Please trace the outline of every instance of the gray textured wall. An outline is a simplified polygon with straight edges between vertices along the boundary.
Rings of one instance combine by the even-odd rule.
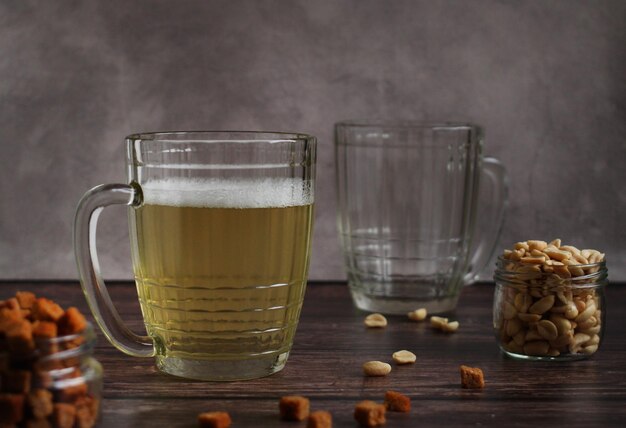
[[[225,129],[300,130],[320,137],[316,226],[311,277],[318,280],[344,278],[335,230],[332,124],[339,119],[377,117],[472,121],[486,126],[487,152],[501,158],[511,173],[510,208],[499,248],[520,239],[560,237],[573,244],[607,251],[612,280],[626,280],[624,239],[626,131],[626,3],[622,1],[371,1],[367,0],[291,1],[37,1],[1,0],[0,11],[0,278],[76,278],[71,242],[71,226],[76,202],[87,189],[100,183],[124,181],[122,138],[136,131],[179,129]],[[125,208],[112,208],[101,217],[100,252],[105,278],[131,278]]]

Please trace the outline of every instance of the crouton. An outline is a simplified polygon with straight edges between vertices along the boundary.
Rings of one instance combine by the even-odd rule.
[[[308,417],[309,413],[309,401],[307,398],[300,396],[285,396],[280,399],[279,405],[280,417],[282,420],[293,421],[302,421]]]
[[[386,422],[385,414],[386,410],[384,405],[368,400],[363,400],[355,406],[354,417],[357,422],[362,426],[367,427],[373,427],[385,424]]]
[[[32,333],[32,327],[31,323],[25,320],[20,321],[10,325],[6,330],[5,335],[8,349],[14,356],[23,357],[27,356],[33,352],[35,348]]]
[[[85,396],[78,399],[75,404],[76,408],[76,428],[89,428],[93,427],[96,423],[97,418],[98,414],[98,401],[89,396]]]
[[[31,309],[35,302],[36,298],[35,294],[31,292],[25,291],[18,291],[16,294],[16,300],[18,301],[20,309]]]
[[[48,339],[52,338],[57,337],[58,331],[57,324],[53,322],[45,321],[37,321],[33,323],[32,333],[34,337],[40,338],[44,338]]]
[[[40,419],[48,417],[53,411],[52,393],[45,389],[39,388],[31,391],[28,395],[26,399],[31,413],[36,419]]]
[[[385,399],[384,403],[387,410],[392,411],[401,412],[405,413],[410,412],[411,406],[411,402],[409,397],[398,392],[392,391],[390,390],[385,393]]]
[[[0,310],[0,334],[6,334],[7,330],[14,325],[23,322],[23,316],[19,310],[14,310],[8,307],[2,307]]]
[[[26,370],[10,370],[3,373],[0,377],[2,386],[2,391],[10,393],[25,394],[30,391],[31,381],[32,376],[30,371]]]
[[[20,394],[0,394],[0,424],[12,425],[21,422],[24,416],[24,395]]]
[[[55,427],[60,428],[73,428],[75,422],[76,416],[76,410],[75,406],[70,404],[64,403],[55,403],[53,406],[53,410],[52,415],[50,420]]]
[[[65,312],[58,321],[58,325],[59,335],[66,335],[78,333],[84,330],[87,326],[87,322],[84,316],[74,307],[69,307]]]
[[[460,366],[461,382],[462,388],[471,389],[482,389],[485,385],[483,371],[479,368],[474,368],[463,365]]]
[[[45,321],[51,321],[55,322],[59,320],[64,313],[63,309],[59,305],[52,301],[45,298],[41,297],[36,299],[32,307],[32,316],[34,320]]]
[[[230,416],[227,412],[217,411],[215,412],[208,412],[202,413],[198,415],[198,424],[200,428],[228,428],[231,424],[231,420]]]
[[[319,411],[312,412],[309,416],[307,420],[307,428],[332,428],[332,417],[330,413],[326,411],[319,410]]]

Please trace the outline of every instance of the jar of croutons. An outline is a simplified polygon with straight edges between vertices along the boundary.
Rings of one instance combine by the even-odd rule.
[[[574,360],[587,358],[597,352],[602,340],[605,315],[605,287],[608,282],[607,268],[603,254],[595,250],[580,250],[572,246],[561,245],[560,239],[547,243],[543,241],[529,241],[517,243],[513,250],[506,250],[503,256],[498,258],[494,279],[496,284],[493,307],[493,322],[496,338],[502,351],[511,357],[529,360]]]
[[[93,328],[75,307],[65,311],[53,302],[42,298],[35,300],[28,309],[16,302],[27,293],[18,294],[18,298],[1,302],[0,310],[0,425],[67,427],[89,428],[95,426],[98,420],[102,391],[103,372],[100,363],[93,358],[96,335]]]

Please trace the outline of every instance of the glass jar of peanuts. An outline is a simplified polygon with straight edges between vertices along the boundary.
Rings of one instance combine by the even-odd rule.
[[[547,243],[543,241],[528,241],[515,244],[514,249],[505,251],[498,259],[494,279],[496,284],[493,306],[493,322],[496,338],[501,349],[506,354],[516,359],[563,361],[587,358],[597,352],[602,340],[605,314],[604,289],[608,282],[607,269],[603,254],[595,250],[580,250],[572,246],[561,245],[560,239]]]
[[[90,323],[82,332],[55,337],[36,337],[34,341],[10,342],[7,351],[0,351],[0,380],[4,393],[0,394],[0,398],[3,414],[1,419],[13,423],[21,423],[27,426],[38,423],[42,426],[70,426],[93,427],[98,420],[101,399],[103,374],[101,364],[93,358],[96,335]]]

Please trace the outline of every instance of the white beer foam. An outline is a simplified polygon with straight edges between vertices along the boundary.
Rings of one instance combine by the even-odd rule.
[[[184,207],[248,208],[282,207],[308,205],[314,202],[313,192],[309,182],[295,178],[273,178],[228,180],[222,179],[197,179],[169,178],[167,179],[149,181],[141,185],[143,196],[144,204]]]

